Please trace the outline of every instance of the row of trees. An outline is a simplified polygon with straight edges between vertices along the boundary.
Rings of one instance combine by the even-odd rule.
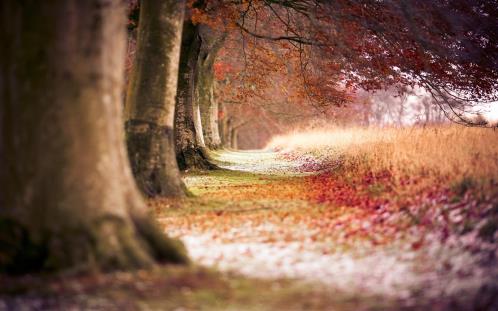
[[[496,56],[496,7],[487,1],[426,2],[414,0],[401,3],[350,1],[223,1],[141,0],[135,59],[122,114],[122,90],[126,49],[126,9],[121,0],[59,0],[47,2],[5,0],[0,3],[1,28],[0,81],[0,161],[4,167],[0,172],[0,269],[9,272],[23,272],[45,269],[61,270],[124,269],[147,266],[164,261],[183,263],[188,261],[182,246],[164,236],[149,218],[139,191],[148,196],[184,196],[185,189],[180,178],[179,168],[211,168],[205,148],[218,148],[224,143],[236,144],[233,132],[247,120],[220,122],[228,103],[271,96],[264,83],[272,73],[280,73],[279,83],[297,89],[288,97],[308,101],[317,109],[329,104],[345,105],[356,87],[371,89],[395,85],[423,84],[452,109],[459,106],[452,103],[464,95],[473,100],[494,94],[498,78]],[[240,46],[243,53],[226,53],[224,61],[238,70],[227,72],[227,77],[218,77],[227,64],[216,62],[219,49],[231,46]],[[476,17],[483,26],[476,27]],[[235,60],[229,55],[243,55]]]

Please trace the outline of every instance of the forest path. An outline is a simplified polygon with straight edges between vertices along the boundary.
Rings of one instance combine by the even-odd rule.
[[[168,234],[179,238],[185,243],[192,259],[198,264],[251,277],[270,279],[294,279],[326,287],[335,293],[339,293],[365,301],[373,297],[389,300],[403,301],[403,305],[419,304],[423,301],[428,303],[445,295],[451,296],[465,288],[475,286],[475,282],[482,282],[485,275],[479,274],[458,278],[446,271],[444,265],[449,263],[458,273],[460,264],[464,269],[469,261],[447,249],[432,248],[419,249],[415,234],[410,239],[410,234],[399,235],[398,229],[380,224],[385,217],[402,217],[379,209],[372,210],[359,207],[338,205],[322,199],[324,193],[332,191],[312,169],[320,167],[309,158],[293,159],[277,152],[255,151],[220,151],[212,155],[222,170],[203,172],[188,172],[184,177],[185,184],[196,197],[182,202],[182,208],[169,203],[169,209],[160,211],[157,218],[165,227]],[[343,190],[337,189],[338,196]]]
[[[212,152],[212,155],[215,159],[220,167],[233,171],[247,172],[256,174],[269,175],[294,176],[304,175],[300,169],[303,163],[283,158],[278,152],[263,150],[233,151],[226,150]]]

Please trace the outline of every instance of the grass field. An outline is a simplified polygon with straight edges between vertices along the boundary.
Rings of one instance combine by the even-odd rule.
[[[498,131],[489,129],[457,126],[438,126],[440,127],[412,128],[359,128],[333,129],[317,131],[303,132],[275,137],[266,147],[297,155],[311,154],[321,161],[335,162],[340,161],[341,170],[348,174],[355,174],[361,172],[389,172],[399,184],[406,178],[420,178],[425,181],[437,183],[465,181],[477,184],[495,184],[498,180]]]

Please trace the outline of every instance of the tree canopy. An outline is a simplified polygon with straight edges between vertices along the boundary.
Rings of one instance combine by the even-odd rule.
[[[431,93],[435,103],[456,120],[472,122],[464,119],[468,108],[478,103],[496,100],[498,73],[497,6],[495,1],[343,1],[260,1],[190,1],[193,21],[224,29],[231,34],[236,46],[242,49],[242,53],[231,53],[231,58],[218,65],[219,69],[232,66],[243,72],[232,78],[229,88],[231,92],[245,82],[250,81],[234,95],[239,97],[245,93],[253,96],[265,88],[257,80],[267,76],[269,71],[287,70],[286,76],[292,73],[300,77],[301,87],[296,87],[294,94],[300,95],[316,105],[345,104],[354,90],[363,89],[369,91],[389,88],[393,86],[421,86]]]

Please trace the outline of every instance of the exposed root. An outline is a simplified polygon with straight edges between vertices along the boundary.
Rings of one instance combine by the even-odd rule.
[[[150,267],[157,263],[171,263],[184,264],[189,262],[185,248],[179,240],[170,239],[146,216],[131,216],[132,221],[112,215],[105,215],[88,222],[82,222],[76,226],[66,227],[54,226],[53,228],[35,229],[24,225],[11,219],[1,219],[0,224],[0,272],[11,274],[21,274],[33,272],[52,271],[71,273],[123,270],[130,270]]]
[[[186,149],[181,152],[177,155],[177,159],[180,170],[192,170],[190,169],[199,170],[218,170],[222,168],[213,163],[206,150],[203,148],[196,147],[198,148],[192,148]]]

